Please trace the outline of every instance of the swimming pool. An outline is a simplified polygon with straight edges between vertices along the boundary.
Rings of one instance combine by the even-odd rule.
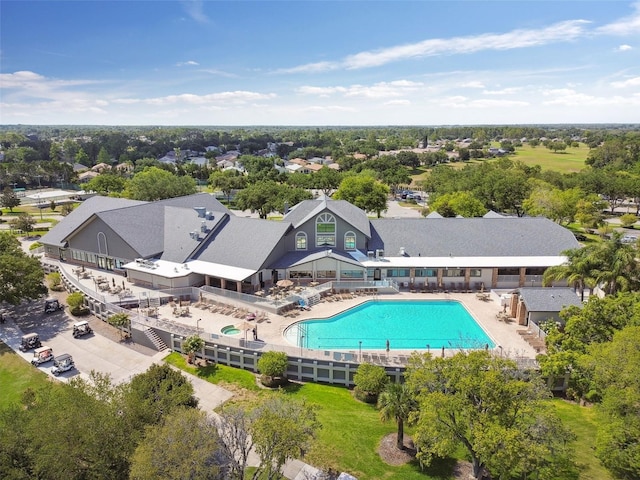
[[[285,338],[292,344],[314,349],[335,350],[385,350],[388,339],[390,350],[439,349],[443,347],[459,349],[493,348],[495,344],[460,302],[451,300],[375,300],[366,302],[327,319],[316,319],[303,321],[292,325],[285,330]]]

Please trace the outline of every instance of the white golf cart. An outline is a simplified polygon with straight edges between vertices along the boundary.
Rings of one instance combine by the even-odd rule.
[[[73,337],[76,338],[92,333],[92,329],[87,321],[82,321],[74,323],[73,328]]]
[[[54,366],[51,372],[56,376],[64,372],[74,369],[75,365],[72,356],[68,354],[62,354],[54,358]]]
[[[54,357],[52,348],[47,346],[42,346],[34,350],[34,355],[31,362],[34,366],[38,366],[43,363],[53,360]]]

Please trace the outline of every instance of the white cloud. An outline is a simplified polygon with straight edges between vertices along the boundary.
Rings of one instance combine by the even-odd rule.
[[[404,99],[400,99],[398,100],[393,100],[385,102],[384,105],[391,106],[406,106],[411,105],[411,101]]]
[[[180,67],[185,66],[198,66],[199,64],[198,62],[191,60],[189,60],[185,62],[180,62],[176,63],[176,66]]]
[[[348,87],[339,86],[325,87],[305,86],[299,87],[296,91],[301,94],[308,95],[317,95],[323,97],[327,97],[335,94],[339,94],[345,97],[362,97],[376,99],[397,97],[412,93],[424,85],[423,83],[406,80],[399,80],[388,82],[380,82],[369,86],[363,85],[352,85]]]
[[[208,23],[209,19],[203,11],[203,4],[202,0],[182,0],[182,3],[187,14],[194,20],[199,23]]]
[[[430,39],[416,43],[391,47],[374,51],[367,51],[348,56],[341,61],[333,62],[328,61],[303,65],[279,71],[281,73],[308,73],[328,71],[341,68],[348,69],[356,69],[376,67],[398,61],[429,56],[461,54],[466,54],[489,50],[506,50],[545,45],[552,43],[570,41],[585,35],[585,27],[589,22],[585,20],[570,20],[554,24],[548,27],[539,29],[520,29],[501,34],[485,34],[474,36],[446,38],[442,39]]]
[[[623,44],[617,47],[617,51],[622,51],[620,52],[632,50],[633,47],[627,44]]]
[[[626,80],[613,82],[611,84],[612,87],[617,88],[638,87],[640,87],[640,77],[633,77],[635,78],[630,78]]]
[[[139,101],[151,105],[169,105],[182,103],[192,105],[203,105],[221,103],[244,103],[259,100],[269,100],[275,98],[276,94],[264,94],[256,92],[244,91],[227,91],[203,95],[187,94],[171,95],[160,97],[144,99]]]
[[[637,35],[640,30],[640,2],[638,2],[633,5],[634,11],[631,15],[600,27],[596,29],[597,33],[620,36],[633,35]]]
[[[598,96],[580,92],[570,89],[550,89],[542,92],[543,96],[551,97],[549,100],[543,101],[543,105],[571,107],[588,107],[586,108],[599,107],[624,106],[628,107],[632,105],[640,105],[640,97],[624,97],[619,95],[607,96]]]
[[[521,91],[522,89],[518,87],[507,87],[509,88],[505,88],[498,90],[484,90],[482,93],[485,95],[512,95],[517,93]]]
[[[475,88],[480,89],[485,88],[485,86],[482,82],[478,81],[470,81],[460,84],[459,86],[463,88]]]

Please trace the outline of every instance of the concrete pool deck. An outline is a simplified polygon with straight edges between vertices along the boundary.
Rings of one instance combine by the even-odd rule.
[[[259,340],[265,343],[267,348],[280,349],[290,354],[299,354],[299,347],[290,343],[282,334],[288,326],[303,320],[327,318],[367,301],[374,299],[385,300],[459,300],[471,315],[489,336],[496,346],[495,351],[513,359],[536,359],[536,350],[517,331],[528,328],[518,324],[513,320],[507,323],[498,319],[496,315],[503,310],[498,292],[487,292],[487,300],[482,300],[474,293],[413,293],[402,291],[396,294],[381,294],[374,296],[356,296],[338,301],[330,301],[324,300],[305,311],[296,311],[297,315],[293,317],[268,313],[266,321],[246,321],[244,315],[233,316],[233,314],[214,313],[209,309],[199,308],[197,302],[191,302],[188,315],[174,316],[174,308],[167,303],[158,308],[157,319],[179,323],[193,328],[198,327],[203,338],[211,340],[211,334],[222,336],[221,329],[232,324],[242,331],[238,334],[229,336],[229,338],[253,340],[252,328],[257,327]],[[133,285],[119,275],[103,271],[87,269],[91,276],[87,278],[78,277],[71,272],[76,267],[68,264],[59,265],[86,288],[93,290],[97,287],[92,276],[105,276],[109,284],[125,285],[136,299],[142,295],[151,298],[159,296],[161,292]],[[216,301],[245,308],[250,312],[261,314],[261,310],[225,298],[215,297]],[[390,356],[409,355],[415,350],[397,350],[391,345]],[[453,355],[458,349],[445,349],[445,355]],[[440,348],[432,348],[432,353],[439,354]],[[362,350],[365,351],[384,352],[384,350]],[[117,296],[112,296],[117,305]],[[359,347],[355,345],[351,352]]]
[[[372,296],[358,296],[353,298],[336,301],[323,301],[313,306],[310,310],[302,311],[293,318],[281,315],[269,314],[267,320],[258,323],[246,320],[242,314],[236,317],[199,308],[194,304],[189,305],[189,314],[185,316],[175,317],[171,306],[165,305],[159,308],[158,318],[167,320],[171,319],[177,322],[199,328],[204,337],[209,337],[212,333],[220,336],[222,328],[233,325],[240,329],[240,333],[230,337],[234,338],[252,340],[253,336],[252,328],[256,327],[259,340],[274,346],[281,345],[285,351],[300,348],[288,341],[283,334],[286,328],[295,323],[303,320],[327,318],[367,301],[373,300]],[[432,294],[428,293],[408,293],[402,292],[397,294],[379,295],[374,298],[381,300],[453,300],[461,302],[476,321],[496,345],[495,351],[512,358],[519,358],[535,359],[537,353],[516,330],[527,329],[513,321],[507,323],[498,319],[497,314],[502,311],[499,296],[490,293],[488,300],[481,300],[471,293]],[[409,355],[415,350],[404,350],[394,349],[392,344],[390,356]],[[457,349],[445,349],[445,355],[452,355],[458,351]],[[439,353],[440,349],[437,345],[430,350],[434,353]],[[426,344],[421,351],[426,351]],[[374,350],[379,353],[385,350],[381,350]]]

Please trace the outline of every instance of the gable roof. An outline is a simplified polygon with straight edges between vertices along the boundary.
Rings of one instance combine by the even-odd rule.
[[[324,198],[315,200],[306,200],[300,203],[290,210],[288,214],[284,217],[284,221],[290,222],[296,229],[325,210],[328,210],[367,236],[371,237],[371,232],[369,220],[365,213],[359,208],[344,200],[332,200],[325,197]]]
[[[583,304],[578,296],[572,288],[557,287],[547,288],[539,288],[534,287],[530,288],[522,288],[517,290],[525,305],[527,311],[534,312],[558,312],[568,306],[575,306],[582,307]]]
[[[371,220],[372,236],[368,246],[369,250],[383,249],[387,257],[396,256],[402,247],[408,256],[436,257],[496,257],[559,256],[562,251],[581,246],[570,231],[545,218],[539,217],[503,217],[501,218],[429,218],[377,219]]]
[[[328,248],[311,251],[301,251],[289,252],[275,261],[274,264],[270,265],[270,268],[280,269],[293,267],[325,258],[330,258],[362,268],[362,264],[357,261],[354,257],[350,255],[346,252]]]
[[[289,222],[279,222],[250,218],[238,217],[231,215],[224,218],[220,226],[206,240],[194,254],[191,259],[218,264],[234,266],[253,270],[259,270],[267,260],[270,255],[281,241],[290,227]]]
[[[74,232],[93,215],[102,212],[133,206],[145,204],[145,202],[134,200],[97,196],[89,198],[83,202],[60,222],[42,237],[40,241],[44,244],[62,247],[66,244],[66,238]]]

